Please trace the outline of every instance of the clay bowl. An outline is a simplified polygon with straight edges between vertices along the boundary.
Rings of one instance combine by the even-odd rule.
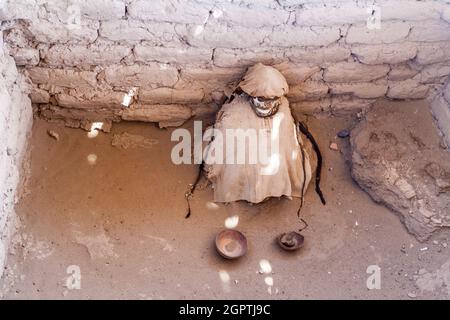
[[[304,241],[304,237],[299,233],[292,231],[293,232],[284,233],[280,235],[277,239],[277,241],[280,247],[285,250],[289,251],[293,251],[298,249],[303,246]]]
[[[226,229],[217,234],[215,241],[216,248],[219,254],[223,257],[227,259],[235,259],[240,257],[246,254],[247,250],[247,240],[245,236],[240,232],[236,230]]]

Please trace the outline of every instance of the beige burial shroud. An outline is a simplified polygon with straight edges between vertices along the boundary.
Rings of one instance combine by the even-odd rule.
[[[310,181],[315,165],[315,159],[312,159],[311,145],[308,140],[304,142],[297,128],[289,107],[289,102],[284,96],[288,91],[288,85],[283,75],[275,68],[258,63],[249,69],[233,94],[223,106],[216,116],[214,137],[207,147],[204,159],[208,179],[212,182],[214,193],[214,202],[228,202],[240,200],[245,200],[254,203],[259,203],[269,197],[303,197]],[[263,114],[268,113],[264,109],[266,105],[271,107],[275,105],[278,109],[272,116],[257,116],[256,106],[261,106]],[[223,150],[223,161],[219,161],[215,158],[218,154],[217,149]],[[245,161],[237,164],[240,151],[245,153]],[[237,143],[240,138],[246,139],[244,144]],[[250,146],[255,140],[256,133],[256,148]],[[227,131],[233,133],[227,136]],[[231,149],[230,143],[235,144]]]

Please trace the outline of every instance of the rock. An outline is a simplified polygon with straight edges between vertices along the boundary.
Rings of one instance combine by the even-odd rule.
[[[57,141],[59,141],[60,137],[58,133],[53,130],[50,130],[50,128],[47,132],[48,135]]]
[[[346,138],[350,136],[350,131],[346,129],[344,129],[340,131],[337,134],[337,136],[340,138]]]
[[[447,206],[450,201],[450,188],[445,187],[450,181],[450,153],[440,147],[440,138],[428,108],[421,102],[410,102],[400,103],[394,108],[378,102],[367,114],[365,120],[361,121],[352,131],[350,140],[352,152],[352,176],[363,189],[370,194],[375,201],[382,203],[400,215],[409,232],[422,242],[431,236],[433,232],[450,226],[450,213]]]
[[[410,199],[417,195],[413,187],[405,180],[401,178],[399,178],[395,183],[395,184],[405,196],[408,199]]]
[[[334,143],[334,142],[330,144],[329,148],[332,150],[338,151],[339,149],[337,143]]]
[[[407,294],[409,298],[416,298],[417,296],[418,295],[413,292],[410,292]]]
[[[406,253],[406,246],[407,245],[403,244],[400,251],[403,253]]]

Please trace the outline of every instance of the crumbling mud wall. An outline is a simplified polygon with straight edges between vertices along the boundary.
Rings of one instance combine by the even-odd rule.
[[[18,74],[13,58],[4,51],[2,42],[0,42],[0,205],[0,278],[3,273],[8,241],[15,217],[14,212],[14,207],[18,194],[18,188],[21,184],[22,172],[22,165],[32,121],[32,113],[31,102],[28,96],[28,92],[23,92],[27,86],[22,76]],[[2,39],[0,32],[0,40]]]
[[[437,95],[450,72],[450,4],[447,0],[435,1],[400,0],[396,1],[316,0],[295,1],[289,0],[242,0],[238,1],[216,0],[95,0],[5,0],[0,8],[0,17],[5,34],[5,42],[15,59],[16,63],[33,82],[31,99],[45,118],[64,118],[70,126],[84,126],[94,120],[138,120],[159,122],[162,126],[180,124],[192,116],[198,117],[213,112],[223,96],[225,86],[241,77],[247,66],[259,62],[275,65],[286,77],[291,87],[290,98],[294,110],[309,113],[327,112],[336,114],[361,111],[371,106],[376,99],[386,97],[394,99],[416,99]]]
[[[428,239],[435,233],[442,232],[448,234],[450,225],[450,154],[442,143],[442,138],[438,133],[432,119],[431,114],[424,101],[391,103],[377,103],[364,117],[351,132],[350,142],[352,153],[351,172],[354,179],[376,202],[380,202],[396,212],[411,234],[421,241]]]
[[[440,93],[435,97],[431,104],[432,110],[435,117],[438,125],[441,130],[445,142],[450,149],[450,79]]]

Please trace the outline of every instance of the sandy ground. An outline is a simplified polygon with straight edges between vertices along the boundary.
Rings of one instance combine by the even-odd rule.
[[[76,299],[80,298],[147,299],[338,299],[391,299],[450,298],[450,263],[450,239],[437,236],[425,243],[419,243],[409,234],[394,213],[372,201],[351,179],[349,169],[349,141],[335,137],[338,131],[352,126],[356,120],[339,118],[311,119],[307,120],[322,148],[325,164],[322,185],[328,204],[322,206],[312,187],[308,191],[302,216],[310,226],[304,231],[305,245],[298,253],[281,252],[273,240],[282,232],[294,230],[301,226],[296,216],[299,200],[276,199],[254,206],[242,202],[225,205],[211,203],[212,191],[210,186],[197,191],[192,201],[192,217],[185,219],[186,206],[184,195],[188,184],[195,180],[197,166],[171,164],[170,153],[175,143],[169,140],[172,129],[162,130],[151,124],[137,123],[115,123],[110,134],[100,133],[96,138],[89,138],[86,132],[36,120],[33,128],[31,166],[27,193],[17,207],[21,226],[12,246],[4,278],[0,282],[0,288],[5,299]],[[223,228],[226,218],[238,216],[237,229],[245,233],[249,242],[249,253],[238,261],[226,261],[216,254],[213,244],[214,235]],[[370,275],[366,271],[371,264],[381,267],[381,289],[368,290],[366,281]],[[67,288],[68,266],[78,266],[81,273],[81,289]],[[139,136],[135,144],[123,148],[117,140],[112,144],[113,135],[123,133]],[[58,142],[47,134],[49,128],[60,135]],[[328,149],[330,142],[338,142],[340,152]]]

